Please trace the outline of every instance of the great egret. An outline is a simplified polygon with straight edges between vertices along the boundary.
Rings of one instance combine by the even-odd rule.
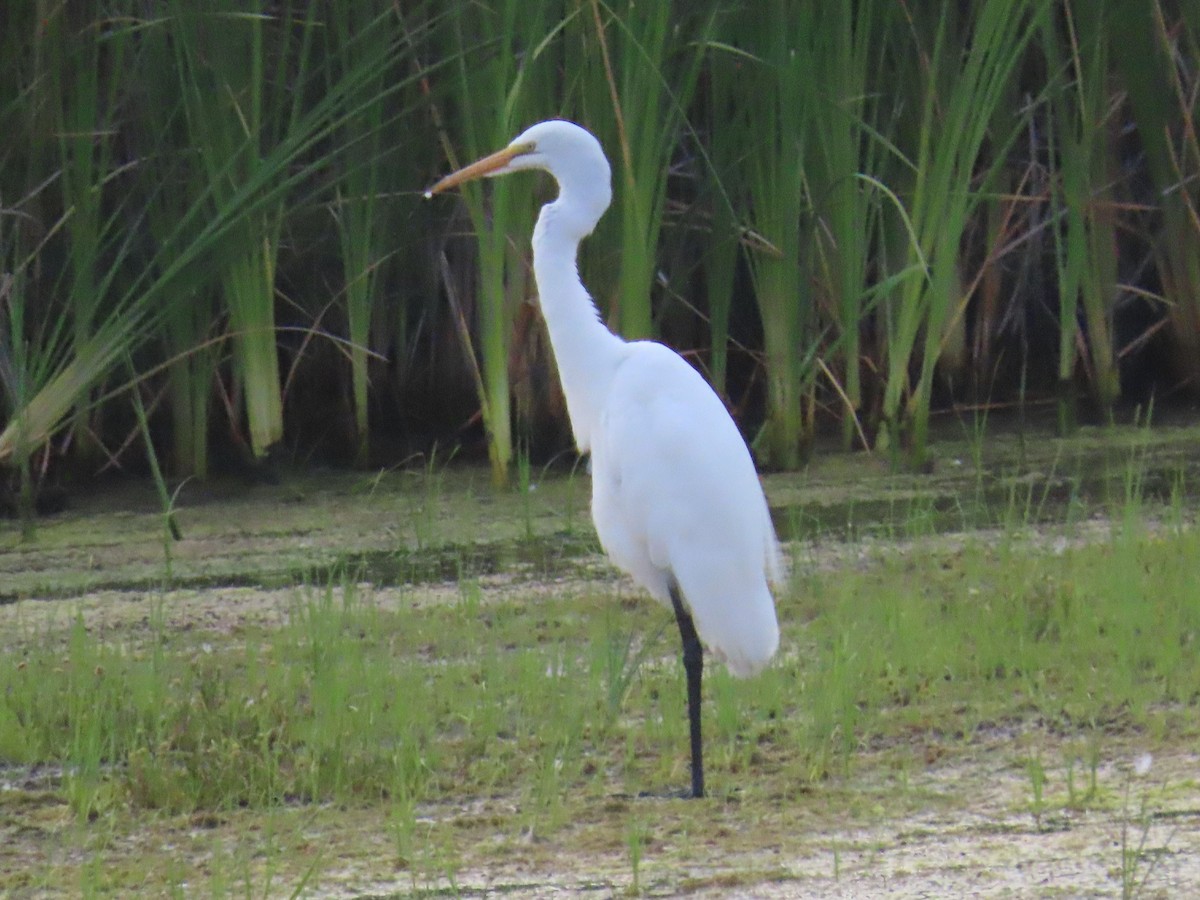
[[[601,543],[610,558],[658,600],[674,610],[682,642],[690,724],[692,797],[705,795],[701,733],[701,686],[704,645],[739,678],[760,672],[777,649],[779,634],[770,584],[781,581],[783,566],[768,507],[748,449],[724,405],[703,377],[674,351],[652,340],[627,342],[607,329],[579,277],[576,264],[578,245],[593,229],[611,202],[610,167],[597,138],[576,124],[554,119],[534,125],[501,150],[447,176],[425,192],[427,197],[473,179],[528,169],[544,169],[558,181],[559,197],[542,208],[532,238],[535,279],[578,450],[591,455],[593,520]]]

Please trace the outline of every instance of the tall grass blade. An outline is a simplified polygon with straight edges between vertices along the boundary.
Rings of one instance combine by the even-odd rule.
[[[1086,5],[1062,4],[1060,28],[1048,19],[1042,28],[1043,42],[1049,68],[1066,78],[1061,88],[1051,90],[1052,138],[1056,152],[1052,154],[1051,208],[1055,221],[1056,263],[1059,291],[1058,405],[1060,431],[1071,431],[1075,420],[1073,379],[1082,348],[1091,383],[1093,400],[1109,417],[1120,390],[1112,328],[1118,276],[1117,265],[1112,130],[1108,120],[1110,105],[1108,85],[1108,21],[1106,0]],[[1085,331],[1081,336],[1079,324],[1081,304]]]
[[[883,401],[884,443],[907,447],[912,465],[926,464],[930,405],[935,373],[943,361],[951,370],[959,364],[965,344],[963,330],[966,302],[960,252],[967,225],[1020,128],[1020,115],[1007,116],[1007,128],[994,129],[1006,86],[1049,4],[1044,0],[986,0],[970,10],[947,11],[928,7],[908,7],[918,61],[907,83],[921,111],[906,165],[911,187],[904,190],[917,243],[906,248],[907,265],[924,259],[929,268],[903,281],[889,317],[887,374]],[[919,41],[932,34],[932,45],[925,49]],[[910,377],[910,366],[919,369],[915,384]]]
[[[453,60],[446,91],[458,109],[450,144],[467,159],[480,157],[504,145],[531,122],[551,116],[555,108],[554,58],[545,51],[547,40],[558,30],[547,6],[509,0],[483,10],[455,5],[442,38],[450,42],[444,53]],[[486,431],[493,484],[507,486],[514,454],[509,363],[515,313],[530,291],[528,236],[532,231],[534,202],[527,180],[501,180],[488,185],[489,201],[479,184],[464,185],[463,195],[474,232],[478,238],[478,363],[481,411]]]
[[[1121,36],[1111,47],[1126,90],[1161,215],[1161,224],[1150,237],[1162,288],[1174,365],[1180,381],[1189,384],[1193,393],[1200,382],[1200,185],[1200,140],[1196,128],[1196,114],[1200,104],[1196,63],[1200,56],[1200,18],[1193,4],[1165,6],[1158,0],[1148,4],[1112,2],[1110,32]]]
[[[126,354],[155,336],[172,310],[190,301],[199,287],[212,283],[213,269],[242,253],[265,254],[272,247],[246,246],[246,223],[277,222],[282,201],[305,185],[310,192],[320,173],[328,172],[333,135],[352,111],[346,111],[344,97],[386,65],[398,48],[388,47],[388,56],[342,77],[298,111],[287,110],[286,125],[267,146],[258,148],[257,161],[240,179],[231,178],[239,157],[230,155],[224,183],[215,177],[186,203],[186,211],[147,256],[132,263],[131,248],[146,211],[128,206],[126,228],[109,264],[115,266],[130,258],[131,266],[85,344],[74,349],[43,339],[35,345],[43,349],[38,378],[25,389],[0,433],[0,464],[20,458],[47,440],[85,393],[124,360]],[[155,35],[181,26],[174,20],[157,20],[131,25],[120,21],[112,26]],[[302,72],[292,72],[292,102],[309,95]],[[389,97],[407,88],[417,75],[400,76],[383,89]],[[144,203],[164,186],[151,183],[137,200]],[[264,284],[268,273],[264,266],[250,277],[263,276]],[[24,254],[15,268],[28,264],[29,254]]]
[[[337,227],[344,283],[343,289],[351,375],[351,395],[354,424],[355,464],[365,467],[369,459],[369,344],[380,267],[387,253],[378,196],[383,181],[384,97],[382,88],[388,69],[378,68],[376,78],[362,82],[359,91],[346,97],[347,107],[357,113],[347,118],[340,138],[345,147],[342,184],[337,187],[332,211]],[[365,63],[372,66],[386,56],[387,46],[396,42],[391,32],[398,23],[388,2],[362,2],[330,9],[328,56],[340,64],[340,71],[353,72]]]
[[[879,251],[879,198],[859,176],[882,176],[886,150],[877,136],[884,123],[888,92],[874,81],[886,53],[896,10],[893,4],[867,2],[858,4],[829,4],[818,9],[810,51],[813,56],[815,94],[812,121],[811,149],[806,158],[807,189],[816,218],[812,233],[814,245],[813,277],[826,299],[825,305],[839,335],[837,350],[841,358],[842,440],[847,448],[862,431],[859,416],[863,410],[862,355],[861,333],[873,318],[868,289],[872,256]]]
[[[590,21],[594,30],[592,40],[600,63],[584,70],[594,83],[583,91],[591,100],[590,118],[614,160],[614,205],[619,215],[610,217],[619,222],[619,275],[608,304],[610,324],[629,339],[649,338],[654,334],[652,298],[660,269],[658,252],[673,154],[679,144],[684,117],[691,102],[712,25],[712,16],[707,10],[683,9],[671,3],[609,2],[591,0]],[[607,93],[611,107],[601,117],[597,98]]]
[[[113,230],[120,227],[121,220],[105,216],[103,186],[112,169],[118,121],[118,100],[123,92],[122,79],[126,70],[127,33],[104,34],[105,21],[90,18],[96,11],[64,5],[52,11],[42,22],[50,88],[47,93],[54,103],[53,119],[61,164],[61,189],[65,221],[64,237],[68,256],[66,300],[72,323],[72,343],[77,349],[85,344],[92,331],[104,290],[103,258]],[[74,450],[83,465],[93,465],[101,453],[96,436],[100,429],[90,427],[89,416],[96,411],[85,399],[76,408],[72,429]]]
[[[247,7],[231,0],[206,0],[202,3],[172,5],[172,42],[177,54],[177,69],[190,140],[203,164],[202,170],[216,204],[228,202],[238,186],[251,180],[262,163],[263,147],[272,144],[300,111],[296,93],[286,89],[286,78],[305,76],[314,8],[298,11],[299,26],[294,22],[291,3],[277,10],[260,3]],[[275,332],[275,270],[283,208],[279,200],[270,207],[239,219],[240,245],[225,262],[220,274],[224,302],[230,318],[236,371],[245,406],[251,453],[259,461],[283,438],[282,390]]]
[[[708,374],[714,388],[721,397],[726,394],[729,348],[729,333],[738,265],[741,254],[741,235],[734,204],[740,191],[739,173],[741,146],[738,129],[727,127],[739,98],[737,76],[743,61],[734,54],[715,49],[709,55],[707,66],[707,144],[712,165],[706,180],[706,209],[709,221],[709,229],[704,245],[703,270],[710,339]]]
[[[766,422],[755,446],[763,463],[772,468],[797,469],[812,441],[814,357],[817,340],[817,310],[809,276],[812,257],[802,229],[812,225],[805,196],[805,166],[814,115],[812,44],[815,32],[815,4],[774,2],[768,15],[754,17],[746,24],[745,47],[755,61],[745,69],[745,96],[739,128],[746,138],[748,222],[766,241],[749,255],[755,297],[762,320],[767,392]]]

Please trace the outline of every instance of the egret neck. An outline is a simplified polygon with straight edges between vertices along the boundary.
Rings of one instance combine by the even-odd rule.
[[[599,415],[613,376],[626,352],[626,343],[607,328],[601,320],[597,307],[580,280],[577,265],[579,240],[592,230],[583,222],[565,220],[575,219],[577,207],[571,203],[564,184],[560,198],[542,208],[533,235],[533,264],[542,314],[547,326],[577,446],[580,452],[589,452],[592,442],[591,430]]]

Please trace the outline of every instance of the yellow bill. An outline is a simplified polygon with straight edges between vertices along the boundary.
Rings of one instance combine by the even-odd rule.
[[[444,177],[425,191],[424,196],[428,198],[466,182],[482,177],[503,174],[513,159],[529,152],[533,149],[532,143],[514,144],[481,159]]]

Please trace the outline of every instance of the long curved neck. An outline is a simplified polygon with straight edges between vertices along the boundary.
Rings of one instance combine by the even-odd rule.
[[[608,330],[601,320],[597,308],[579,278],[576,258],[581,237],[562,214],[564,208],[556,201],[543,207],[534,230],[533,243],[533,263],[541,310],[547,326],[577,446],[581,453],[590,451],[593,428],[599,416],[613,376],[624,354],[625,342]]]

